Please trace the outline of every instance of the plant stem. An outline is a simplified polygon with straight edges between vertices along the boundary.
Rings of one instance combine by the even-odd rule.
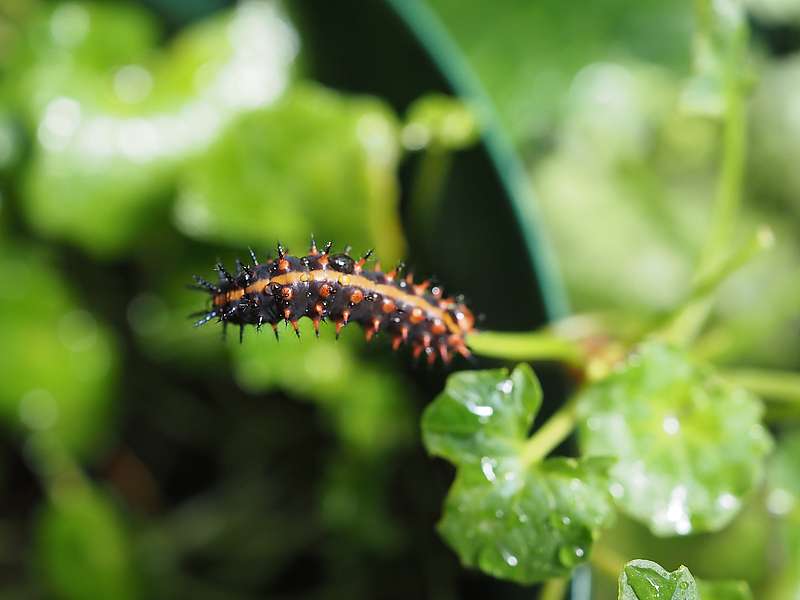
[[[775,370],[759,369],[733,369],[721,371],[721,374],[725,379],[734,384],[743,387],[768,400],[789,404],[797,404],[800,408],[800,373]]]
[[[416,230],[422,236],[426,237],[431,235],[440,210],[442,198],[441,192],[452,165],[452,155],[451,151],[434,142],[425,149],[420,159],[412,186],[409,205],[409,214]]]
[[[745,83],[742,72],[746,57],[748,38],[747,20],[742,17],[733,25],[724,23],[725,16],[715,15],[713,7],[708,0],[696,0],[695,13],[698,24],[695,37],[695,57],[696,67],[702,70],[706,62],[712,63],[714,28],[714,19],[719,20],[721,27],[731,27],[724,33],[728,36],[721,76],[723,84],[723,144],[720,162],[720,170],[709,233],[695,272],[693,290],[703,289],[701,297],[682,307],[669,329],[669,337],[675,344],[688,345],[701,330],[711,311],[713,287],[705,283],[717,279],[714,274],[726,271],[719,265],[729,260],[728,249],[732,242],[741,205],[746,149]]]
[[[539,594],[539,600],[563,600],[567,587],[567,580],[562,578],[561,578],[547,580],[543,585]]]
[[[699,265],[698,274],[702,276],[723,255],[733,236],[735,227],[741,204],[745,159],[746,139],[745,92],[741,74],[746,54],[748,38],[746,21],[742,22],[731,35],[730,46],[727,50],[724,71],[724,120],[722,157],[713,215],[708,238]]]
[[[663,327],[659,335],[672,343],[683,344],[695,338],[706,319],[711,307],[711,297],[721,283],[763,251],[772,247],[774,240],[774,235],[771,229],[762,225],[745,244],[722,260],[718,261],[696,280],[689,297],[678,307],[667,325]]]
[[[572,341],[559,337],[547,332],[500,332],[484,331],[469,334],[466,341],[470,349],[476,354],[489,357],[513,360],[548,360],[561,361],[574,366],[583,366],[585,359],[584,353],[579,345]]]
[[[577,418],[577,395],[574,395],[555,413],[526,441],[521,453],[521,462],[526,466],[542,460],[556,447],[571,434],[575,427]]]
[[[27,442],[29,464],[38,477],[52,502],[59,503],[64,488],[89,490],[89,484],[82,470],[72,457],[64,448],[60,440],[55,436],[46,432],[38,432],[30,435]]]
[[[594,545],[590,559],[590,563],[596,571],[603,574],[613,580],[616,580],[621,574],[626,563],[624,557],[605,543],[600,542]]]

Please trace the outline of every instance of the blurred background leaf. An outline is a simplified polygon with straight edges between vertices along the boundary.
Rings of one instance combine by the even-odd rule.
[[[745,390],[731,386],[718,379],[708,367],[694,365],[681,351],[651,342],[637,350],[609,377],[584,389],[579,396],[580,442],[585,455],[619,458],[610,473],[612,495],[623,510],[649,527],[654,534],[666,536],[720,530],[738,513],[742,503],[760,484],[763,473],[762,462],[771,447],[770,435],[759,423],[762,410],[759,400]]]

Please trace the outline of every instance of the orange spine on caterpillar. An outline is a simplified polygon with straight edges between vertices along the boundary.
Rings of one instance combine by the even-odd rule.
[[[225,326],[231,324],[240,326],[240,340],[246,325],[254,325],[258,329],[269,323],[278,339],[278,325],[281,320],[290,324],[299,338],[297,321],[304,317],[311,319],[318,337],[320,322],[331,321],[335,323],[337,339],[343,327],[355,322],[364,328],[367,340],[383,331],[391,336],[393,349],[408,344],[415,359],[424,354],[429,363],[435,362],[437,355],[447,364],[455,353],[469,358],[470,353],[465,344],[465,337],[474,327],[474,317],[461,298],[445,298],[442,288],[427,281],[415,283],[412,275],[401,275],[402,264],[388,272],[383,272],[377,263],[372,270],[364,268],[371,251],[356,260],[349,255],[349,247],[342,253],[332,254],[330,241],[320,251],[312,237],[309,254],[299,257],[290,256],[285,248],[278,244],[276,258],[260,263],[251,249],[252,264],[236,263],[236,272],[232,274],[221,264],[216,265],[220,280],[216,284],[195,276],[196,287],[210,293],[211,306],[194,325],[201,326],[215,319]]]

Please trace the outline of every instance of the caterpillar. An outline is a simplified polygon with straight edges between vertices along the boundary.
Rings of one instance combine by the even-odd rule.
[[[304,317],[311,319],[317,338],[321,322],[334,321],[337,340],[343,327],[355,322],[363,327],[368,341],[381,331],[391,335],[393,350],[408,344],[415,359],[424,354],[429,364],[436,362],[438,355],[444,363],[449,363],[455,354],[471,357],[464,338],[474,327],[475,319],[461,297],[447,298],[439,285],[426,281],[415,283],[412,274],[402,275],[403,265],[384,273],[377,262],[371,271],[364,267],[372,252],[367,252],[357,260],[349,255],[349,246],[341,253],[331,254],[333,243],[329,242],[319,249],[312,235],[310,250],[306,256],[291,256],[281,244],[277,244],[277,258],[259,262],[254,252],[250,249],[251,265],[236,261],[236,272],[232,274],[220,262],[215,266],[220,278],[216,284],[195,275],[195,288],[210,292],[210,308],[192,316],[201,316],[194,326],[201,326],[215,319],[224,325],[239,325],[241,341],[245,327],[253,324],[259,331],[264,324],[270,324],[279,340],[278,323],[289,323],[300,338],[297,321]]]

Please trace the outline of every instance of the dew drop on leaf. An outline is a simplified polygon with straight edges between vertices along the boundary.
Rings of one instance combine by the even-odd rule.
[[[560,563],[567,567],[572,567],[581,562],[585,554],[585,550],[579,546],[564,546],[559,549],[558,554]]]
[[[514,567],[518,565],[518,559],[515,555],[511,553],[506,550],[502,550],[502,556],[505,561],[509,566]]]

